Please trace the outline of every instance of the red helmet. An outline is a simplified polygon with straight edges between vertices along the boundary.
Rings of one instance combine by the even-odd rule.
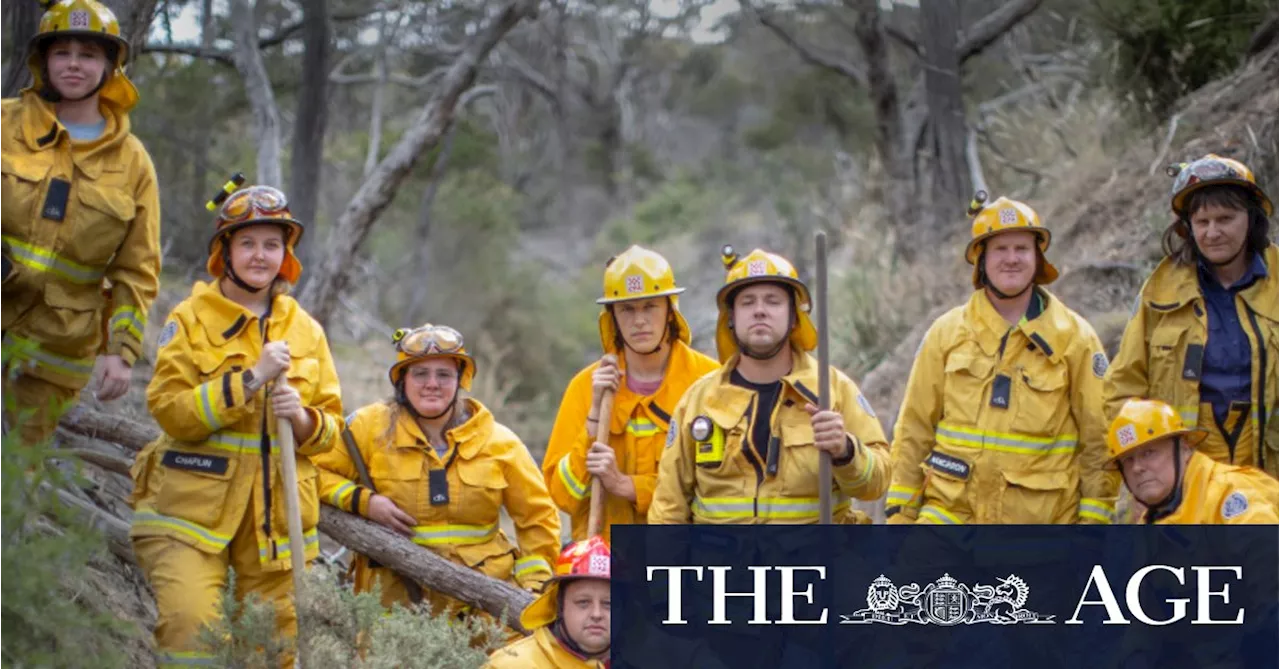
[[[588,539],[570,544],[563,549],[555,564],[554,575],[547,583],[542,593],[522,612],[521,623],[526,629],[531,630],[553,623],[558,615],[558,593],[560,582],[584,579],[599,579],[607,581],[611,579],[611,552],[607,544],[598,535]]]

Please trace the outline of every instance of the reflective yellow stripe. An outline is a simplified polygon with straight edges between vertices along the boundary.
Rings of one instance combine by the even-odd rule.
[[[739,497],[709,498],[695,497],[693,507],[698,514],[710,518],[741,518],[816,519],[820,516],[820,500],[816,498],[763,498]],[[833,506],[833,512],[849,506],[849,500],[840,496]]]
[[[1185,426],[1196,426],[1199,414],[1199,405],[1177,405],[1172,407],[1179,415]]]
[[[275,559],[286,559],[291,557],[291,548],[289,539],[276,540],[276,555]],[[319,542],[318,534],[316,528],[304,531],[304,544],[308,547]],[[271,559],[270,543],[260,543],[260,561],[266,562]]]
[[[10,245],[13,260],[36,271],[51,273],[75,283],[86,284],[93,284],[101,281],[105,274],[105,268],[92,268],[69,260],[49,249],[26,243],[8,235],[2,235],[3,241]]]
[[[872,473],[876,455],[873,451],[863,448],[863,452],[865,461],[863,469],[856,478],[849,482],[850,485],[856,486],[865,483],[870,477]]]
[[[582,500],[588,495],[589,491],[586,485],[573,474],[570,462],[571,454],[567,454],[561,458],[557,466],[557,470],[562,482],[572,497],[577,500]]]
[[[222,427],[223,423],[217,409],[218,404],[215,398],[215,393],[220,391],[214,386],[220,386],[222,382],[221,377],[197,386],[192,390],[197,416],[208,429],[216,432]]]
[[[94,358],[77,359],[65,357],[45,351],[38,342],[31,339],[6,333],[3,339],[3,344],[10,352],[11,358],[14,362],[35,364],[65,375],[79,379],[88,380],[92,374],[94,363]]]
[[[939,507],[932,505],[926,505],[919,510],[918,520],[922,522],[926,522],[934,524],[963,524],[957,517]]]
[[[157,653],[157,669],[163,669],[167,667],[214,667],[219,666],[216,656],[209,653],[194,651],[170,651]]]
[[[886,503],[891,505],[894,504],[906,505],[919,493],[919,489],[898,485],[891,485],[886,496]]]
[[[549,573],[551,570],[550,564],[544,558],[536,557],[523,557],[516,561],[514,571],[515,576],[520,577],[536,571],[545,571]]]
[[[205,446],[235,454],[255,454],[260,452],[261,434],[244,433],[222,430],[211,434],[205,441]],[[274,455],[279,453],[278,445],[273,442],[271,446],[271,451]]]
[[[1082,498],[1079,503],[1078,512],[1079,516],[1107,523],[1111,523],[1111,518],[1114,510],[1112,505],[1102,500],[1091,498]]]
[[[219,550],[225,549],[231,540],[231,536],[218,533],[191,522],[185,520],[156,513],[148,508],[134,514],[133,527],[152,527],[173,530],[194,538],[199,542]]]
[[[1058,435],[1054,437],[1033,437],[1022,435],[990,431],[939,423],[935,430],[935,438],[939,443],[956,446],[963,446],[988,450],[1028,455],[1074,454],[1077,445],[1077,436],[1072,434]]]
[[[122,329],[126,330],[138,339],[142,339],[146,323],[146,316],[136,308],[129,306],[121,306],[113,311],[113,314],[109,322],[109,330],[113,332]]]
[[[455,524],[445,525],[428,525],[413,527],[414,535],[412,540],[417,544],[426,546],[441,545],[464,545],[484,543],[496,535],[498,528],[498,523],[484,526]]]
[[[625,429],[627,433],[640,437],[646,437],[654,435],[658,433],[660,429],[655,423],[645,418],[634,418],[628,422]]]
[[[348,508],[348,503],[356,488],[354,483],[348,481],[341,484],[330,496],[330,505],[343,509]]]

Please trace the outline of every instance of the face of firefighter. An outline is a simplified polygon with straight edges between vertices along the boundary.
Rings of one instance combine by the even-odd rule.
[[[1147,505],[1158,503],[1168,497],[1177,483],[1174,453],[1174,438],[1163,438],[1152,442],[1120,457],[1118,463],[1124,475],[1125,484],[1137,500]],[[1182,448],[1185,470],[1185,460],[1190,458],[1191,448]]]
[[[104,47],[95,40],[79,40],[67,38],[60,38],[51,42],[46,51],[46,66],[51,86],[64,98],[75,101],[91,93],[100,83],[107,68],[107,61]]]
[[[1247,211],[1240,209],[1209,203],[1190,215],[1190,223],[1196,245],[1207,260],[1215,265],[1228,264],[1239,256],[1246,243],[1249,230],[1249,216]]]
[[[984,269],[989,281],[997,290],[1007,295],[1015,295],[1024,290],[1034,280],[1037,264],[1037,238],[1035,234],[1027,231],[1010,231],[993,236],[986,241],[984,259]]]
[[[443,414],[454,400],[458,388],[459,378],[458,362],[450,358],[429,358],[412,365],[407,369],[405,379],[405,395],[416,411],[422,416],[437,416]]]
[[[253,225],[236,231],[231,237],[230,248],[231,264],[237,275],[246,283],[256,288],[264,288],[270,285],[278,274],[285,255],[285,232],[277,225]]]
[[[758,283],[741,288],[736,295],[732,305],[732,323],[739,346],[748,350],[764,354],[773,349],[789,335],[791,319],[791,293],[781,285],[774,283]]]
[[[565,584],[562,617],[562,621],[568,634],[583,650],[594,654],[604,652],[610,645],[610,627],[611,623],[610,602],[610,586],[607,580],[591,578],[571,581]]]
[[[639,352],[655,351],[664,341],[667,329],[669,302],[666,297],[654,297],[617,303],[613,305],[613,312],[620,333],[629,348]]]

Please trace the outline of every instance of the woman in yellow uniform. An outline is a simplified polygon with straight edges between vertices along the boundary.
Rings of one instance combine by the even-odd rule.
[[[297,448],[298,491],[307,559],[318,556],[317,526],[319,511],[317,472],[308,457],[324,452],[337,442],[342,426],[339,382],[323,329],[287,292],[302,273],[293,249],[304,228],[290,214],[284,195],[272,187],[256,186],[233,193],[219,211],[207,266],[214,282],[196,282],[190,296],[173,309],[161,332],[154,376],[148,388],[148,407],[165,434],[140,452],[133,469],[134,492],[130,499],[135,511],[131,532],[136,556],[157,596],[158,619],[155,634],[160,666],[187,666],[213,660],[197,640],[201,626],[216,619],[229,565],[236,571],[237,597],[253,593],[275,605],[278,630],[288,638],[297,634],[292,598],[291,547],[275,419],[289,419]]]
[[[1130,397],[1158,399],[1172,406],[1185,425],[1199,427],[1207,437],[1196,451],[1220,463],[1257,467],[1277,477],[1277,431],[1273,423],[1278,407],[1277,364],[1280,329],[1280,283],[1277,279],[1277,247],[1268,236],[1275,206],[1246,166],[1234,160],[1211,154],[1175,169],[1171,207],[1177,218],[1163,234],[1165,257],[1146,281],[1105,382],[1106,416],[1113,420]]]
[[[428,324],[396,333],[397,360],[388,371],[394,397],[361,408],[348,417],[342,445],[315,459],[321,470],[321,500],[340,509],[370,518],[457,563],[534,592],[549,578],[559,545],[559,517],[528,449],[512,431],[499,423],[484,405],[467,395],[476,371],[475,360],[466,352],[462,335],[448,326]],[[406,604],[427,601],[434,611],[462,612],[465,605],[440,593],[420,593],[417,585],[400,579],[396,574],[360,555],[355,564],[355,585],[357,592],[370,591],[375,581],[380,582],[383,602]],[[504,507],[515,525],[515,545],[498,525]]]
[[[3,157],[3,292],[1,329],[7,358],[3,384],[6,425],[20,424],[24,443],[42,442],[52,435],[59,413],[70,406],[90,380],[97,356],[102,355],[100,376],[95,388],[98,400],[109,401],[127,393],[134,363],[141,353],[147,315],[158,289],[160,212],[156,173],[146,149],[130,130],[129,112],[138,102],[138,93],[123,71],[130,52],[112,12],[94,0],[61,0],[47,9],[29,46],[27,64],[35,82],[17,98],[3,101],[0,139]]]

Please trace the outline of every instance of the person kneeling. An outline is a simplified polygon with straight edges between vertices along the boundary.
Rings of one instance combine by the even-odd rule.
[[[1205,431],[1185,428],[1178,413],[1169,405],[1157,400],[1133,400],[1126,402],[1110,425],[1107,435],[1107,445],[1111,455],[1107,465],[1118,467],[1127,488],[1146,509],[1143,518],[1147,524],[1275,524],[1280,521],[1277,511],[1280,489],[1276,481],[1257,468],[1222,464],[1194,449],[1206,437]]]
[[[610,549],[598,536],[568,545],[562,552],[555,567],[555,574],[539,597],[528,606],[521,615],[521,624],[534,633],[496,651],[490,657],[485,669],[607,668],[611,638],[610,589]]]

